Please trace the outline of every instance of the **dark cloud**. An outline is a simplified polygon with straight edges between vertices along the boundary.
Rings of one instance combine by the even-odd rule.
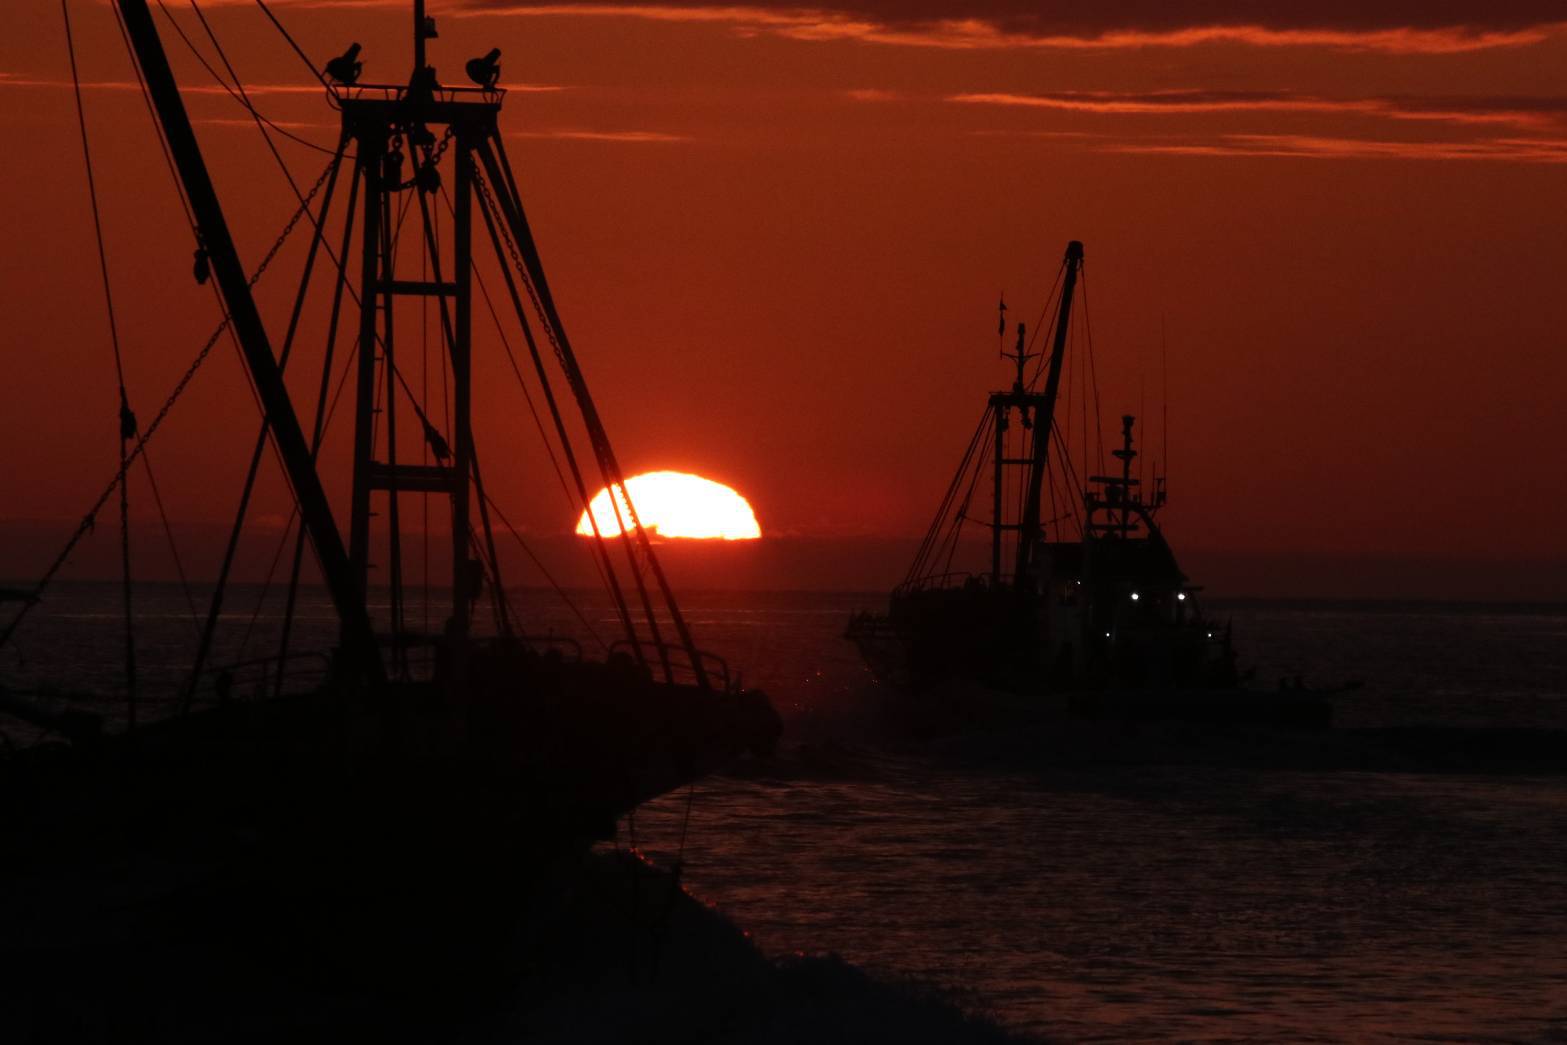
[[[1253,26],[1281,30],[1339,30],[1361,32],[1397,29],[1461,29],[1478,33],[1510,31],[1567,22],[1567,7],[1559,0],[1387,0],[1378,3],[1349,0],[1184,0],[1100,0],[1092,3],[1015,0],[826,0],[817,4],[771,0],[677,0],[667,3],[639,3],[613,0],[555,3],[508,0],[463,0],[466,6],[477,8],[680,9],[717,13],[746,9],[792,15],[818,14],[862,20],[890,28],[910,29],[963,21],[979,21],[1009,35],[1089,37],[1128,31],[1169,32],[1196,27]]]

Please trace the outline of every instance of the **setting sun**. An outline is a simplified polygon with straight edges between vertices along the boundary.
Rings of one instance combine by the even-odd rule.
[[[658,471],[633,476],[625,481],[642,526],[664,538],[686,538],[746,540],[760,538],[761,531],[753,510],[744,497],[728,486],[693,474],[670,471]],[[618,536],[622,531],[606,487],[592,499],[590,509],[602,536]],[[577,535],[591,536],[594,529],[585,510],[576,528]],[[624,495],[619,496],[622,517],[629,517]]]

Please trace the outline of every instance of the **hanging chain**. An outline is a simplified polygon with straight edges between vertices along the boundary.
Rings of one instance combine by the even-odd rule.
[[[4,647],[79,543],[94,528],[97,515],[117,487],[125,478],[131,465],[140,457],[151,439],[230,325],[230,318],[227,313],[212,333],[134,446],[123,457],[120,467],[79,524],[77,528],[33,590],[33,598],[22,604],[17,614],[0,634],[0,648]],[[254,287],[275,258],[341,159],[335,156],[325,168],[247,282],[247,288]]]
[[[402,157],[402,133],[394,134],[385,157],[386,166],[382,169],[387,191],[401,191],[418,186],[422,191],[431,192],[439,187],[438,166],[454,137],[455,129],[449,125],[442,138],[432,146],[427,146],[425,160],[415,168],[414,174],[406,179],[401,179]],[[410,147],[416,147],[410,135]]]
[[[335,156],[321,173],[264,257],[247,283],[247,287],[254,287],[302,218],[307,215],[311,203],[322,188],[340,161],[341,156]],[[221,328],[214,333],[213,340],[223,332]],[[226,328],[228,321],[226,317],[223,324]]]
[[[588,394],[579,370],[570,363],[544,308],[536,288],[522,260],[501,212],[478,165],[474,165],[473,179],[487,208],[496,218],[496,223],[513,265],[528,294],[541,326],[572,389],[580,403]],[[609,481],[609,485],[619,487],[621,492],[620,499],[611,494],[611,505],[618,519],[620,505],[624,504],[629,511],[632,526],[639,529],[641,525],[622,483]],[[607,467],[600,442],[601,433],[596,434],[590,426],[589,436],[601,468]],[[638,545],[632,544],[638,554],[643,551]],[[639,571],[644,567],[640,560],[636,565]],[[622,522],[621,527],[623,531],[628,529]]]
[[[438,165],[454,138],[455,130],[454,126],[449,126],[439,142],[427,152],[426,166],[433,166]]]
[[[473,179],[491,214],[496,216],[495,224],[506,247],[513,265],[527,292],[545,334],[563,371],[579,395],[576,371],[570,366],[556,335],[553,324],[549,322],[536,289],[522,260],[505,221],[479,166],[474,164]]]

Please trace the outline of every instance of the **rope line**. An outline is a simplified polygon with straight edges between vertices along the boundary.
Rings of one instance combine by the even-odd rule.
[[[497,204],[476,165],[472,173],[480,204],[478,209],[484,220],[504,280],[515,310],[565,457],[581,503],[587,516],[593,539],[592,546],[601,564],[600,572],[608,587],[638,663],[646,664],[641,642],[595,514],[590,509],[591,502],[576,455],[571,446],[563,416],[549,380],[543,359],[525,312],[511,269],[506,266],[503,251],[503,242],[521,279],[533,294],[502,215],[496,214]]]
[[[609,647],[605,639],[600,635],[580,608],[553,576],[522,536],[520,532],[509,520],[496,502],[486,494],[484,499],[494,511],[499,520],[556,592],[599,646],[607,651]]]
[[[157,116],[141,69],[117,4],[111,5],[128,58],[137,78],[139,89],[169,174],[194,240],[199,240],[197,223],[186,195],[184,185],[177,172],[172,155],[165,137],[163,126]]]
[[[673,682],[674,672],[642,571],[644,564],[653,576],[666,611],[701,689],[711,685],[697,648],[626,488],[624,477],[583,376],[569,345],[543,276],[542,269],[503,149],[494,149],[484,140],[477,149],[497,182],[503,179],[509,207],[505,217],[515,222],[520,243],[507,239],[513,260],[576,399],[614,509],[621,536],[651,638],[667,681]],[[493,205],[485,180],[475,172],[482,199]],[[519,255],[519,247],[528,254],[526,264]],[[632,524],[628,529],[622,507]]]
[[[257,4],[263,12],[316,79],[329,91],[333,90],[315,62],[310,59],[277,17],[263,0],[256,0]]]
[[[137,680],[127,470],[127,443],[136,434],[136,422],[128,400],[121,347],[109,273],[93,162],[90,147],[68,1],[60,0],[73,86],[73,91],[88,188],[97,254],[109,328],[118,393],[120,467],[118,480],[122,593],[125,634],[125,679],[128,728],[135,729],[137,716]]]
[[[167,541],[184,597],[191,615],[193,625],[199,630],[200,626],[198,613],[195,605],[194,598],[172,529],[152,467],[149,453],[144,453],[141,458]]]
[[[577,507],[554,446],[543,424],[540,413],[519,365],[510,339],[507,335],[482,274],[476,267],[473,275],[507,357],[509,365],[524,399],[568,506]],[[601,583],[609,585],[598,557],[590,553],[589,558],[599,575]],[[570,597],[556,584],[556,589],[574,612],[580,614]],[[443,187],[442,194],[455,220],[455,210]],[[549,580],[549,576],[535,556],[534,561]],[[521,307],[512,288],[513,302]],[[509,272],[502,267],[502,277],[509,277]],[[531,332],[525,328],[524,332],[531,342]],[[581,510],[588,511],[588,505],[584,503]],[[525,324],[527,320],[519,315],[519,320]]]
[[[80,542],[95,527],[97,516],[133,463],[143,455],[148,444],[208,358],[219,340],[230,327],[230,319],[226,314],[210,335],[149,424],[138,435],[135,443],[117,471],[83,517],[75,530],[33,589],[31,600],[22,603],[16,615],[0,634],[0,649],[4,648]],[[247,282],[247,287],[255,287],[297,225],[315,195],[325,182],[332,167],[330,163],[307,195],[305,204],[296,210]]]
[[[161,0],[157,0],[160,10],[193,55],[219,86],[238,104],[257,120],[289,140],[318,152],[330,155],[334,151],[295,134],[277,124],[258,110],[242,93],[238,93],[228,85],[196,47]],[[192,0],[192,6],[205,25],[205,19]]]
[[[915,582],[929,575],[925,569],[931,558],[931,553],[946,544],[941,525],[947,520],[956,494],[975,459],[976,451],[985,441],[985,434],[993,415],[993,408],[987,404],[968,446],[916,555],[914,562],[905,578],[906,584]],[[983,458],[982,454],[980,460],[982,466]]]

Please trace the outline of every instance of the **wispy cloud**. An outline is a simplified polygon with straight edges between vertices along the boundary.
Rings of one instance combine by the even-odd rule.
[[[247,117],[209,117],[205,118],[193,118],[191,122],[198,125],[254,129],[256,125],[254,119]],[[268,126],[280,129],[310,131],[335,129],[330,125],[323,122],[268,120]]]
[[[1230,134],[1207,140],[1176,142],[1101,142],[1089,146],[1099,151],[1149,155],[1174,155],[1216,157],[1264,157],[1268,158],[1481,161],[1540,164],[1567,164],[1567,139],[1495,138],[1463,142],[1386,140],[1306,135],[1258,134]]]
[[[319,82],[302,83],[245,83],[245,94],[254,97],[279,96],[305,96],[324,97],[328,92]],[[28,77],[13,73],[0,72],[0,88],[70,89],[73,85],[69,80]],[[140,85],[133,81],[85,81],[80,85],[83,90],[94,91],[131,92],[140,91]],[[231,89],[214,83],[181,85],[180,90],[183,95],[201,96],[205,95],[228,96]],[[567,86],[548,84],[508,84],[505,88],[508,92],[527,93],[552,93],[570,90]]]
[[[1372,5],[1347,5],[1277,5],[1272,17],[1247,3],[1208,3],[1203,16],[1181,19],[1181,5],[1152,2],[1086,6],[1080,16],[1040,12],[1038,3],[1011,2],[964,5],[926,1],[907,4],[864,2],[801,6],[788,4],[529,2],[517,0],[466,0],[460,12],[539,17],[594,17],[727,25],[745,34],[770,33],[802,40],[846,40],[893,45],[954,49],[1036,48],[1041,49],[1106,50],[1234,45],[1266,48],[1307,47],[1354,51],[1439,55],[1537,44],[1567,29],[1567,17],[1557,4],[1524,0],[1489,5],[1497,10],[1462,19],[1442,18],[1435,5],[1398,4],[1379,20]]]
[[[1434,98],[1400,97],[1334,98],[1280,91],[1245,92],[1180,89],[1146,92],[1089,91],[1028,94],[998,92],[953,94],[946,98],[952,103],[1038,109],[1106,115],[1177,115],[1223,113],[1288,113],[1352,115],[1399,120],[1428,121],[1478,125],[1498,125],[1542,129],[1567,124],[1567,98]]]
[[[306,95],[323,96],[327,93],[319,83],[301,84],[286,84],[246,83],[245,92],[251,96]],[[0,73],[0,88],[64,89],[69,91],[73,86],[71,81],[55,79],[26,77],[15,74]],[[79,85],[84,91],[137,92],[142,88],[135,81],[84,81]],[[228,96],[229,90],[215,84],[181,85],[181,94],[198,96],[205,95]]]
[[[752,0],[743,4],[725,0],[636,3],[632,0],[455,0],[447,14],[611,18],[724,25],[746,36],[765,33],[812,41],[848,40],[889,45],[953,49],[1029,48],[1067,50],[1178,48],[1217,45],[1269,48],[1316,48],[1414,55],[1441,55],[1534,45],[1567,32],[1567,14],[1559,0],[1496,0],[1469,5],[1418,0],[1273,0],[1264,5],[1252,0],[1205,0],[1200,6],[1160,0],[1118,0],[1113,4],[1043,4],[1036,0]],[[406,0],[272,0],[276,8],[406,8]],[[208,5],[249,5],[253,0],[207,0]]]
[[[666,144],[688,142],[694,140],[689,136],[642,130],[607,131],[578,129],[558,129],[509,132],[505,136],[513,138],[643,144]]]

